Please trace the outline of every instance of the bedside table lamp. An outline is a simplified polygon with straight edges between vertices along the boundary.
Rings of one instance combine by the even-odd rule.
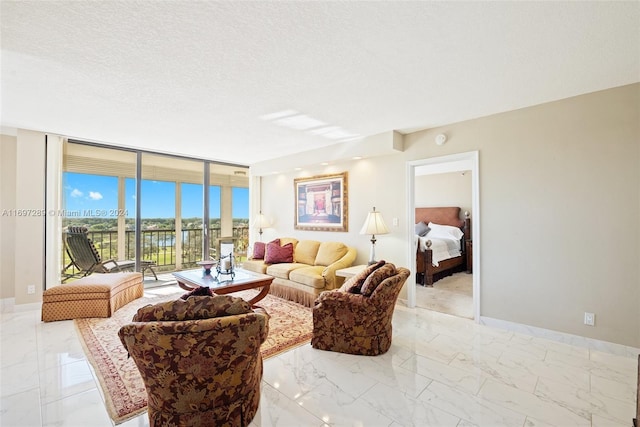
[[[378,261],[375,260],[375,251],[376,235],[384,234],[388,234],[389,231],[386,225],[380,212],[373,207],[373,211],[369,212],[362,228],[360,231],[360,234],[372,235],[371,242],[370,259],[368,263],[370,265],[374,264]]]

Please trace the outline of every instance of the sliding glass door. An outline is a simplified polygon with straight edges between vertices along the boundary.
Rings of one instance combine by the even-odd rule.
[[[63,238],[61,275],[63,280],[83,273],[84,260],[76,258],[87,256],[82,253],[74,253],[65,246],[65,232],[71,227],[83,227],[102,261],[113,260],[135,259],[135,252],[128,246],[129,238],[133,236],[133,228],[129,236],[127,230],[135,220],[135,211],[127,202],[124,190],[128,181],[135,180],[136,170],[136,153],[121,150],[67,143],[64,147],[62,182],[62,216]]]
[[[62,223],[64,231],[70,226],[83,226],[88,228],[89,234],[103,259],[133,259],[154,261],[156,272],[161,273],[197,267],[197,262],[216,255],[208,253],[215,247],[217,239],[224,236],[237,236],[240,250],[248,238],[248,167],[219,164],[202,160],[120,149],[73,141],[65,144],[63,167],[63,206],[66,213]],[[60,249],[65,255],[64,266],[74,267],[64,247]],[[203,189],[208,188],[206,196]]]

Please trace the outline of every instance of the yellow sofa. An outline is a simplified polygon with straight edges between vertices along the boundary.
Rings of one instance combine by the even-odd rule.
[[[356,249],[339,242],[323,242],[312,240],[298,240],[294,238],[279,238],[279,245],[284,246],[291,243],[293,247],[293,262],[284,262],[268,263],[269,244],[267,244],[265,259],[250,259],[242,263],[242,267],[247,270],[269,275],[274,277],[270,290],[271,294],[311,307],[319,294],[324,291],[339,288],[344,279],[336,276],[336,271],[351,266],[356,257]]]

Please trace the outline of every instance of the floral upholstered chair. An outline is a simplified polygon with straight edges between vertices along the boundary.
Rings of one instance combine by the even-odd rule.
[[[345,353],[364,355],[377,355],[385,353],[390,347],[392,339],[392,317],[399,292],[410,274],[409,270],[401,267],[397,268],[392,264],[381,261],[368,267],[361,273],[347,280],[340,289],[322,292],[318,297],[313,308],[313,335],[311,343],[314,348]]]
[[[252,309],[248,303],[240,298],[225,295],[221,296],[195,296],[140,308],[131,323],[124,325],[119,331],[119,337],[138,367],[145,384],[148,396],[148,414],[151,427],[170,426],[248,426],[258,410],[263,366],[260,347],[267,337],[269,316],[262,308]]]

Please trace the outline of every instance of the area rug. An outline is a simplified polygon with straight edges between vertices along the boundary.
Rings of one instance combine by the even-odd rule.
[[[178,298],[183,291],[176,291],[165,295],[155,295],[145,292],[145,296],[130,303],[115,312],[111,318],[96,318],[76,319],[75,323],[85,352],[103,391],[106,406],[109,414],[116,425],[147,411],[147,395],[143,381],[135,364],[120,341],[117,333],[121,326],[130,322],[137,309],[143,306]],[[312,309],[268,294],[258,305],[264,308],[270,315],[268,338],[261,347],[262,358],[268,358],[310,341],[312,333]],[[256,292],[251,290],[232,294],[248,299]]]

